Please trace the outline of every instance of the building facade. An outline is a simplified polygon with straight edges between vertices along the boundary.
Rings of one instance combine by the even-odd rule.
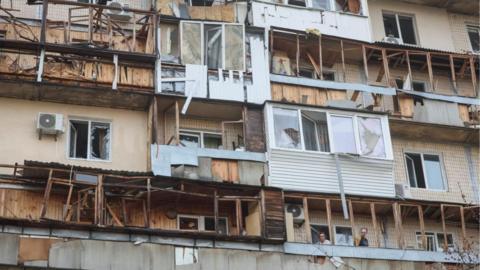
[[[479,147],[479,10],[477,1],[282,0],[214,1],[118,0],[17,0],[0,2],[0,269],[285,269],[475,269],[479,267],[480,174]]]

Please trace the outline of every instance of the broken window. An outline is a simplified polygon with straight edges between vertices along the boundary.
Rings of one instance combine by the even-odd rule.
[[[447,248],[443,247],[445,246],[444,239],[444,234],[442,233],[437,233],[437,239],[436,237],[437,243],[437,251],[441,251],[445,252],[447,251],[451,251],[454,249],[453,236],[452,234],[448,233],[446,234],[447,238]]]
[[[203,134],[203,147],[206,148],[214,149],[218,149],[222,148],[223,144],[222,143],[222,137],[220,134],[204,133]]]
[[[245,66],[245,58],[244,45],[245,47],[243,25],[237,24],[203,23],[182,22],[182,64],[191,64],[206,65],[211,69],[244,70]]]
[[[225,218],[218,218],[218,224],[217,233],[222,234],[227,234],[227,227],[228,229],[227,219]],[[207,231],[215,231],[215,222],[214,217],[205,217],[204,220],[204,230]]]
[[[274,129],[276,146],[279,147],[301,149],[299,123],[298,114],[297,110],[275,108],[273,109],[274,125]]]
[[[384,13],[383,16],[384,26],[386,37],[393,37],[399,39],[400,43],[411,44],[416,45],[417,43],[416,39],[416,35],[413,16],[402,15],[391,13]]]
[[[203,131],[198,132],[180,131],[180,140],[183,145],[187,147],[202,148],[219,149],[223,147],[222,140],[222,136],[221,134],[205,132]]]
[[[354,132],[353,119],[352,117],[344,116],[332,116],[331,119],[332,137],[335,149],[335,152],[340,153],[357,153],[355,136]]]
[[[352,230],[350,227],[336,226],[335,229],[335,243],[336,245],[353,246],[354,244],[352,234]]]
[[[185,70],[182,70],[170,68],[162,68],[161,72],[162,80],[161,88],[162,92],[167,92],[184,93],[186,84],[185,81]]]
[[[446,251],[444,248],[444,235],[443,233],[425,232],[426,242],[426,247],[422,247],[422,237],[421,232],[416,232],[416,236],[417,244],[418,248],[423,249],[427,251]],[[451,233],[447,233],[447,243],[448,249],[452,250],[454,247],[453,239],[453,235]]]
[[[377,118],[358,117],[358,125],[360,142],[360,146],[362,155],[373,157],[380,157],[384,158],[386,156],[381,120]]]
[[[435,236],[435,234],[431,232],[425,232],[426,242],[426,247],[423,247],[422,241],[422,237],[421,232],[416,232],[417,246],[421,249],[423,249],[427,251],[436,251]]]
[[[405,153],[405,157],[406,161],[407,171],[409,182],[411,187],[432,189],[437,190],[445,190],[445,185],[443,177],[442,167],[440,161],[440,156],[432,154],[410,153]]]
[[[215,231],[215,222],[214,217],[204,216],[182,216],[184,215],[178,217],[178,228],[181,230],[188,230],[209,231]],[[225,217],[218,217],[218,224],[217,233],[222,234],[228,234],[228,219]]]
[[[197,148],[201,147],[200,136],[200,134],[190,133],[181,132],[180,135],[180,140],[181,144],[187,147],[190,147]]]
[[[84,120],[70,120],[69,153],[70,158],[90,159],[109,160],[110,158],[110,124],[108,123],[95,122]]]
[[[322,72],[323,76],[323,80],[330,81],[335,81],[335,72],[331,71],[324,71]]]
[[[477,52],[479,52],[480,50],[480,27],[476,26],[467,26],[467,29],[470,42],[472,51]]]
[[[325,10],[330,10],[330,0],[312,0],[312,6],[313,8],[317,8]]]
[[[185,265],[196,264],[198,261],[198,250],[197,248],[183,247],[175,247],[175,264],[176,266]]]
[[[181,26],[182,32],[182,44],[181,48],[182,64],[193,64],[202,65],[202,46],[199,45],[202,43],[202,24],[198,23],[188,22],[182,22]]]
[[[179,217],[179,229],[184,230],[199,230],[199,219],[196,217],[185,217],[181,216],[183,217]]]
[[[160,40],[161,44],[161,55],[162,61],[175,63],[179,63],[179,34],[178,25],[170,24],[160,24],[161,38]]]

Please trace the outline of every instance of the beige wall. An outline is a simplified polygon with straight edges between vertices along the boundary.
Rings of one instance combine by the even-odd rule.
[[[454,45],[457,52],[468,52],[472,50],[470,41],[467,30],[467,25],[478,26],[480,25],[478,17],[459,14],[450,13],[449,16],[450,25],[451,29],[451,33]]]
[[[84,166],[123,170],[142,171],[147,171],[147,113],[143,112],[83,106],[70,105],[14,99],[0,98],[0,122],[2,126],[0,130],[0,163],[12,164],[16,162],[21,164],[25,160],[34,160],[48,162],[56,162]],[[110,121],[112,125],[112,138],[111,161],[98,161],[72,160],[67,157],[67,129],[68,118],[72,116]],[[64,114],[64,121],[65,133],[59,136],[56,142],[53,136],[46,135],[39,141],[36,129],[36,121],[39,112]]]
[[[411,192],[414,199],[436,201],[463,203],[470,203],[474,202],[474,193],[470,179],[469,168],[464,146],[460,144],[446,143],[422,142],[396,138],[392,138],[393,150],[395,162],[395,182],[398,184],[409,184],[404,161],[404,152],[409,151],[415,151],[419,152],[440,154],[443,162],[443,167],[445,168],[446,180],[448,187],[448,191],[430,191],[427,189],[420,189],[412,188]],[[473,160],[476,165],[476,172],[479,172],[478,162],[475,163],[479,154],[477,149],[473,146],[472,151]],[[464,195],[465,199],[461,196]]]
[[[414,15],[416,23],[417,38],[421,47],[432,48],[451,51],[455,51],[455,47],[451,37],[447,33],[451,32],[449,20],[449,17],[445,9],[405,3],[397,1],[383,0],[371,0],[368,2],[369,8],[370,20],[371,24],[373,41],[381,41],[385,36],[382,14],[382,11],[389,11]]]

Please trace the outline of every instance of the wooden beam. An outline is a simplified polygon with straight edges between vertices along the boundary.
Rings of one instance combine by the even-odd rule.
[[[300,47],[299,36],[297,33],[296,38],[296,76],[299,76],[299,67],[300,51]]]
[[[106,203],[106,208],[107,210],[110,214],[115,223],[117,223],[119,226],[124,227],[124,225],[120,220],[116,214],[114,212],[108,203]]]
[[[332,222],[331,204],[330,198],[325,200],[326,205],[327,221],[328,226],[329,234],[330,239],[329,239],[332,244],[336,244],[334,242],[334,234]]]
[[[418,211],[418,215],[420,226],[422,241],[422,246],[426,251],[427,245],[427,240],[425,232],[425,227],[424,218],[423,207],[420,205],[417,206]]]
[[[147,211],[147,221],[148,227],[151,227],[151,180],[149,177],[147,180]]]
[[[175,102],[175,137],[176,145],[179,145],[180,143],[180,118],[179,105],[177,99]]]
[[[305,221],[305,228],[307,240],[307,243],[312,243],[312,238],[310,225],[309,214],[308,205],[308,201],[307,197],[303,197],[303,205]]]
[[[348,200],[349,216],[350,222],[352,233],[352,234],[354,241],[355,242],[356,234],[354,218],[354,214],[353,210],[352,201],[350,200]],[[357,243],[354,243],[355,246]]]
[[[378,224],[376,216],[375,203],[371,202],[373,203],[370,203],[370,208],[371,216],[372,220],[374,237],[376,245],[376,247],[380,247],[380,243],[378,229]]]
[[[392,204],[393,215],[394,217],[395,230],[397,233],[397,243],[399,248],[403,247],[402,246],[401,241],[402,234],[401,236],[400,222],[399,224],[398,206],[398,203],[396,202]]]
[[[103,225],[104,209],[103,200],[104,202],[103,182],[103,175],[97,175],[98,179],[96,191],[96,201],[97,203],[95,207],[96,215],[96,224],[101,225]]]
[[[343,82],[346,82],[346,71],[345,62],[344,47],[343,40],[340,40],[341,50],[342,69],[343,75]]]
[[[320,77],[318,77],[322,80],[324,79],[323,76],[323,63],[322,46],[322,36],[320,32],[319,37],[319,43],[318,41],[319,47],[319,65]]]
[[[65,221],[68,215],[69,217],[71,210],[71,199],[73,191],[73,184],[70,184],[70,186],[68,192],[67,198],[65,206],[65,210],[63,214],[63,220]]]
[[[351,97],[351,101],[356,101],[360,93],[360,91],[356,90],[355,90],[352,95]]]
[[[47,212],[48,203],[52,187],[53,183],[52,177],[53,171],[51,168],[49,171],[49,175],[46,186],[43,201],[43,205],[42,203],[40,218],[44,218]]]
[[[383,66],[385,74],[387,85],[388,86],[390,86],[390,78],[389,69],[388,60],[387,56],[386,49],[383,49],[381,50],[382,54],[382,58]]]
[[[152,122],[153,120],[152,131],[152,135],[151,133],[152,138],[152,142],[153,144],[157,144],[158,142],[158,105],[157,98],[155,95],[153,98],[153,117]]]
[[[455,69],[453,55],[451,55],[450,53],[449,58],[451,73],[451,77],[455,93],[458,93],[458,89],[457,85]]]
[[[441,217],[442,227],[444,238],[444,250],[447,250],[448,246],[447,235],[445,219],[444,206],[442,203],[440,206]]]
[[[364,74],[366,79],[367,85],[369,81],[368,62],[366,54],[366,49],[364,45],[362,45],[362,52],[363,60],[364,70]]]
[[[475,70],[475,66],[474,62],[475,60],[473,56],[470,56],[469,60],[470,64],[470,68],[472,80],[473,89],[476,97],[478,95],[477,90],[477,85],[476,74],[477,74]]]
[[[431,59],[431,53],[429,52],[426,53],[427,59],[427,63],[428,71],[430,86],[432,91],[435,91],[434,81],[433,77],[433,73]]]
[[[217,190],[214,190],[214,209],[214,229],[217,234],[218,232],[219,227],[218,224],[218,220],[219,212],[218,214],[219,209],[218,202],[218,195]]]
[[[236,199],[235,201],[236,209],[236,217],[237,229],[237,233],[238,235],[242,235],[243,227],[242,216],[242,212],[241,201],[240,199]]]
[[[406,57],[408,72],[408,74],[410,78],[410,90],[413,90],[413,78],[411,66],[410,59],[409,51],[406,51]]]
[[[4,189],[1,190],[0,201],[0,216],[4,216],[5,214],[5,208],[6,208],[5,204],[6,198],[5,200],[6,196],[6,190]]]
[[[261,196],[260,205],[260,213],[261,231],[261,236],[264,238],[268,238],[268,237],[265,226],[266,222],[266,217],[265,198],[265,193],[263,189],[260,192],[260,198]],[[283,194],[283,190],[282,192],[282,198],[284,202]]]
[[[466,232],[465,216],[464,211],[464,207],[462,206],[461,205],[460,210],[461,225],[463,241],[465,241],[467,239]]]

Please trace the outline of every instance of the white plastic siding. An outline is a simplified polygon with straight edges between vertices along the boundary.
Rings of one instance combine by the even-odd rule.
[[[326,153],[304,152],[285,149],[270,149],[269,162],[270,171],[269,180],[269,185],[291,190],[332,193],[340,193],[334,155]],[[339,157],[345,193],[355,195],[383,197],[395,197],[393,173],[393,161],[389,160],[374,159],[359,157]]]

